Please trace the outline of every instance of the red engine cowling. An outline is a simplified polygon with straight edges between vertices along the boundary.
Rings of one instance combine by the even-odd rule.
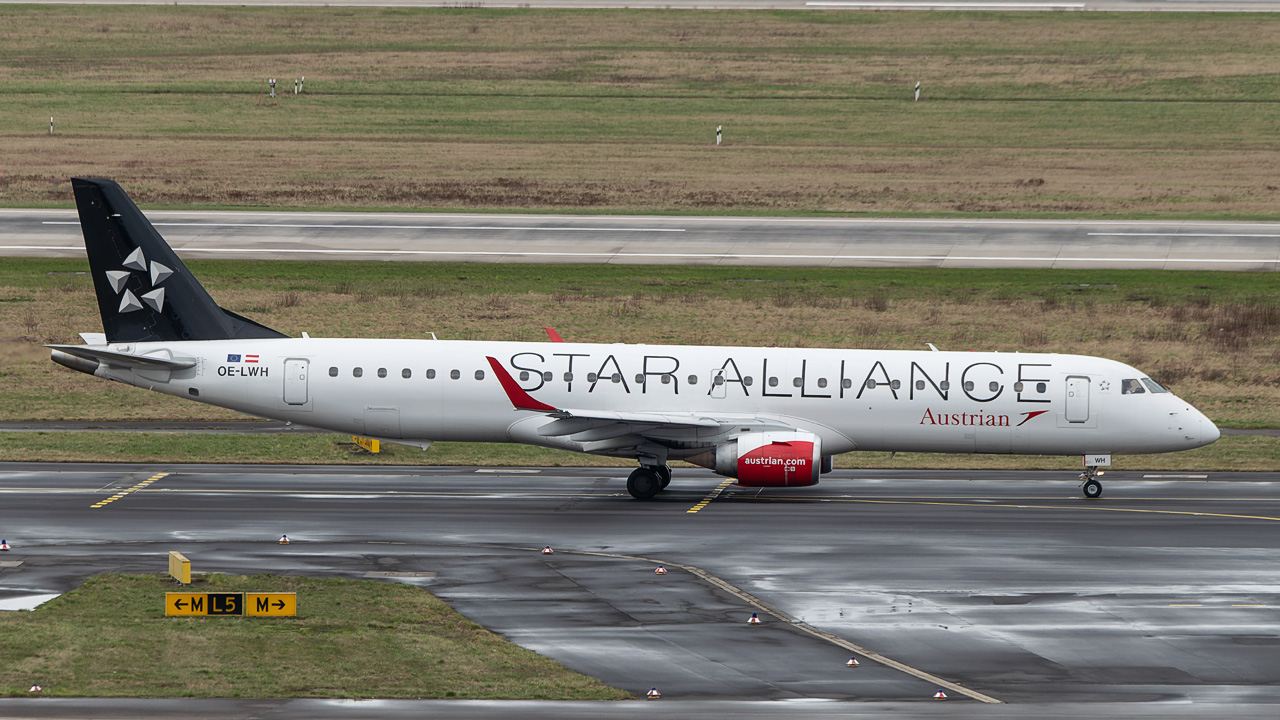
[[[748,434],[715,447],[713,464],[710,452],[688,460],[714,470],[717,474],[737,478],[739,485],[751,487],[797,487],[817,484],[823,465],[820,440],[815,434],[804,432],[762,432]]]

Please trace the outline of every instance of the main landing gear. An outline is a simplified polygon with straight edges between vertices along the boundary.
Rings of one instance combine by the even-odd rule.
[[[1090,498],[1097,498],[1101,496],[1102,492],[1102,484],[1097,480],[1097,476],[1101,474],[1095,466],[1085,467],[1085,471],[1080,475],[1081,485],[1085,497]]]
[[[671,479],[671,469],[665,465],[657,466],[642,466],[633,471],[628,477],[627,486],[628,492],[635,498],[641,500],[647,500],[652,498],[659,492],[668,486]]]

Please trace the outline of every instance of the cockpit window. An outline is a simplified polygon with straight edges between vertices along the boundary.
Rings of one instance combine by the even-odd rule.
[[[1142,384],[1139,379],[1124,379],[1122,382],[1122,394],[1126,395],[1131,394],[1141,394],[1146,392]]]
[[[1167,393],[1169,391],[1153,380],[1143,376],[1142,381],[1152,393]]]

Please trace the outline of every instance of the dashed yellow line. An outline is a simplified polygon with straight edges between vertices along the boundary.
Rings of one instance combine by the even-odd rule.
[[[136,491],[143,489],[155,482],[168,475],[170,473],[159,473],[131,487],[121,491],[113,495],[108,498],[90,506],[93,509],[101,508]]]
[[[687,514],[695,514],[705,507],[730,485],[736,481],[732,478],[724,481],[711,491],[706,497],[691,508],[687,510]]]

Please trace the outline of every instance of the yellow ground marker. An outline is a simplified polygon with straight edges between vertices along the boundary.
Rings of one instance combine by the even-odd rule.
[[[735,482],[733,478],[725,480],[714,489],[702,500],[687,511],[687,514],[695,514],[699,511],[704,508],[731,484]]]
[[[159,473],[147,479],[108,498],[90,506],[93,509],[101,508],[132,493],[145,488],[155,482],[170,474],[168,473]]]

